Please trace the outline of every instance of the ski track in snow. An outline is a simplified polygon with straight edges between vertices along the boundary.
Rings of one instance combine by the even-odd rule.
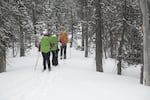
[[[67,53],[67,59],[65,60],[59,60],[59,64],[56,68],[52,66],[52,71],[50,72],[46,71],[42,72],[42,60],[41,56],[40,56],[38,65],[35,71],[33,67],[36,59],[36,56],[22,58],[18,63],[16,68],[5,73],[0,74],[0,100],[61,100],[59,99],[66,100],[101,100],[115,100],[149,100],[150,96],[149,97],[150,88],[145,87],[140,85],[136,79],[131,78],[131,81],[127,82],[130,78],[124,78],[116,75],[112,76],[111,74],[97,73],[94,65],[95,61],[88,58],[84,58],[83,52],[78,52],[75,50],[70,51],[68,48]],[[70,55],[70,52],[72,52],[72,55]],[[136,89],[138,91],[135,93]],[[27,63],[27,62],[31,62],[32,63]],[[125,99],[124,95],[126,95]],[[14,65],[15,67],[15,62]],[[21,67],[19,66],[22,65]]]
[[[55,78],[59,72],[59,69],[57,68],[56,67],[53,71],[49,72],[48,71],[42,72],[36,71],[27,76],[27,79],[23,80],[23,81],[16,84],[15,85],[9,89],[10,91],[6,91],[8,92],[4,95],[2,96],[6,97],[11,98],[7,100],[20,100],[21,97],[22,99],[23,100],[37,100],[33,98],[38,96],[39,93],[41,97],[42,96],[46,96],[48,92],[47,91],[52,87],[52,83]],[[12,92],[11,89],[11,88],[12,88]]]

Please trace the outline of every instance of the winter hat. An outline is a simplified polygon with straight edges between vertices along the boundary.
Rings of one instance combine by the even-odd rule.
[[[43,35],[48,35],[48,33],[46,32],[44,32]]]
[[[54,33],[53,32],[52,37],[56,37],[56,34]]]
[[[43,32],[43,35],[48,35],[47,29],[46,28]]]
[[[43,35],[44,36],[48,36],[48,33],[44,32]]]

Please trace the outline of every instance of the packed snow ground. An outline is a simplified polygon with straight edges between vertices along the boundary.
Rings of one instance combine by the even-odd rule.
[[[132,67],[122,72],[125,74],[122,76],[118,76],[114,74],[116,70],[115,61],[110,59],[104,60],[104,73],[100,73],[96,72],[94,57],[88,58],[84,58],[84,52],[73,49],[68,48],[67,53],[67,60],[59,60],[59,66],[55,67],[52,66],[52,71],[50,72],[46,71],[42,73],[42,58],[40,54],[36,70],[34,70],[36,61],[39,53],[38,53],[36,48],[33,48],[31,52],[25,57],[12,58],[8,58],[7,72],[0,74],[0,100],[150,100],[150,88],[139,84],[139,72],[140,72],[138,68]]]

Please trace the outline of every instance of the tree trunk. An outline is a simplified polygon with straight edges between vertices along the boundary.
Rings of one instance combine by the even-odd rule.
[[[110,55],[112,59],[113,57],[113,35],[111,31],[110,32],[110,51],[111,55]]]
[[[102,48],[104,49],[103,52],[104,50],[105,59],[107,59],[107,48],[106,47]]]
[[[143,84],[143,76],[144,66],[141,66],[141,70],[140,77],[140,83]]]
[[[143,16],[143,25],[144,39],[144,76],[143,77],[144,81],[143,81],[146,86],[150,86],[150,44],[149,46],[150,40],[150,28],[149,21],[149,17],[150,9],[149,11],[150,6],[149,8],[150,4],[150,1],[146,0],[140,0],[140,4]]]
[[[84,22],[82,22],[82,42],[81,40],[82,51],[84,51],[85,47],[83,46],[85,46],[84,42],[85,44],[85,26]],[[85,0],[80,1],[82,2],[81,5],[82,3],[81,10],[82,10],[81,13],[81,17],[82,21],[83,21],[85,16],[84,11],[85,4]]]
[[[124,37],[126,29],[126,21],[125,23],[126,17],[126,0],[124,1],[123,10],[123,31],[121,35],[121,39],[119,48],[118,53],[118,59],[117,70],[117,74],[120,75],[121,75],[122,71],[122,58],[123,60],[122,51],[124,43]]]
[[[71,28],[72,32],[72,36],[71,39],[70,46],[72,49],[73,39],[73,34],[74,36],[73,31],[73,21],[74,23],[73,18],[72,7],[71,9],[71,14],[72,24],[72,28],[71,26],[72,30]]]
[[[20,57],[25,56],[25,50],[24,41],[24,37],[22,25],[20,16],[19,15],[19,20],[20,32]]]
[[[33,0],[32,5],[33,5],[32,12],[32,20],[33,24],[34,28],[33,26],[35,38],[35,47],[37,47],[38,39],[36,29],[36,13],[35,8],[36,10],[35,6],[35,2]]]
[[[13,53],[13,57],[15,57],[15,41],[13,37],[12,45]]]
[[[5,48],[4,48],[0,46],[0,73],[3,72],[7,71],[6,70],[6,59]],[[0,29],[2,27],[3,23],[2,19],[2,15],[0,13]],[[1,44],[1,39],[0,42]],[[0,3],[1,3],[1,2],[0,1]],[[0,4],[0,6],[1,6],[1,5]],[[1,10],[1,9],[0,8],[0,10]]]
[[[88,57],[88,25],[86,25],[86,29],[85,42],[85,57]]]
[[[82,42],[81,40],[82,44],[81,42],[82,50],[83,52],[84,50],[84,33],[85,29],[84,28],[84,24],[82,22]]]
[[[86,31],[85,36],[85,57],[88,57],[88,40],[89,36],[88,33],[89,35],[88,26],[89,14],[88,1],[89,0],[85,0],[85,13],[84,11],[85,15],[86,22],[85,29],[85,33]]]
[[[102,24],[103,26],[102,17],[101,4],[102,0],[95,0],[96,14],[96,70],[99,72],[103,72],[102,62],[102,58],[104,56],[102,56],[103,54],[102,49],[103,51],[102,46],[102,27],[103,29]]]
[[[2,72],[6,72],[6,54],[4,48],[2,50],[0,47],[0,74]]]

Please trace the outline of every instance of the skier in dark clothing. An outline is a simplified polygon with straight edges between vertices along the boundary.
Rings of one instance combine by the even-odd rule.
[[[52,59],[52,64],[53,66],[57,66],[58,64],[58,50],[59,52],[58,43],[58,39],[57,35],[53,33],[52,37],[51,35],[51,42],[52,40],[51,45]]]
[[[48,66],[48,70],[51,71],[50,57],[50,42],[51,44],[50,36],[49,38],[47,33],[43,33],[43,36],[40,42],[39,49],[39,51],[41,51],[43,58],[43,71],[47,70],[46,69],[46,62]]]
[[[43,71],[46,70],[46,63],[47,61],[49,71],[51,71],[50,58],[50,52],[45,53],[43,52],[42,51],[43,61],[43,67],[44,65]]]

